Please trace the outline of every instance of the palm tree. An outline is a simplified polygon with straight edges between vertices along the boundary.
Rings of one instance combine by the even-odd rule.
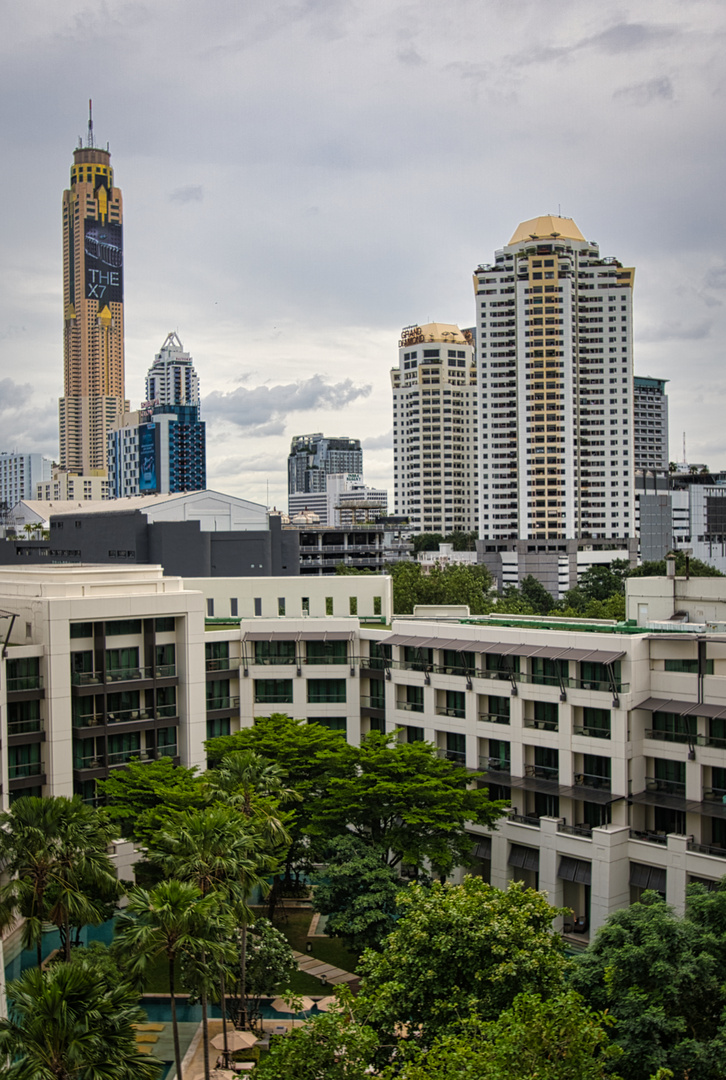
[[[120,914],[117,921],[118,941],[136,957],[131,970],[142,978],[147,964],[158,957],[165,957],[167,962],[177,1080],[183,1080],[182,1074],[175,992],[175,964],[185,956],[194,956],[210,935],[209,924],[216,914],[216,898],[212,895],[204,896],[196,885],[172,879],[161,883],[151,890],[135,888],[130,891],[127,907]]]
[[[90,968],[81,965],[55,964],[45,971],[35,968],[27,970],[20,979],[8,985],[9,1018],[0,1019],[0,1058],[11,1061],[1,1074],[13,1080],[110,1080],[155,1080],[163,1063],[137,1050],[134,1025],[144,1019],[136,991],[124,983],[111,985]]]
[[[56,923],[61,933],[66,959],[70,959],[71,927],[102,923],[107,915],[106,904],[121,892],[106,850],[114,832],[114,826],[104,821],[95,809],[82,803],[79,797],[38,798],[25,796],[17,800],[8,812],[0,816],[0,858],[10,879],[0,890],[0,925],[5,926],[18,916],[24,919],[22,938],[24,948],[36,947],[38,966],[42,958],[42,936],[44,920]]]
[[[173,828],[157,837],[147,857],[150,864],[162,870],[166,875],[195,884],[203,896],[216,896],[220,912],[232,914],[245,926],[252,916],[245,900],[253,887],[263,882],[262,874],[271,866],[263,851],[259,834],[253,829],[242,829],[239,814],[229,807],[215,806],[202,811],[182,813],[175,822]],[[199,983],[202,1011],[205,1067],[205,1078],[209,1075],[207,1012],[207,980],[201,976]],[[224,957],[220,957],[220,994],[223,1020],[225,1013]],[[217,959],[217,953],[224,952],[224,925],[215,947],[209,945]],[[207,942],[202,948],[198,973],[204,974],[207,964]],[[226,1026],[223,1022],[223,1031],[226,1041]]]

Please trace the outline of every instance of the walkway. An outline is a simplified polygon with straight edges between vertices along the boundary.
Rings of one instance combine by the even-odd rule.
[[[324,979],[326,984],[333,985],[358,983],[359,976],[317,959],[311,955],[293,950],[293,955],[299,969],[321,980]]]

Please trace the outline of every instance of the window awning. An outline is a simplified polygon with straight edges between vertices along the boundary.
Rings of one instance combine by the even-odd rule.
[[[563,787],[560,791],[560,796],[583,802],[587,802],[600,805],[609,805],[626,797],[603,789],[587,786],[583,784],[579,784],[571,787]]]
[[[472,853],[476,857],[481,859],[490,860],[491,858],[491,837],[482,837],[475,846]]]
[[[661,699],[652,697],[633,707],[653,712],[666,712],[681,716],[701,716],[711,718],[726,717],[726,707],[721,705],[709,703],[698,703],[676,699]]]
[[[539,871],[539,850],[521,845],[517,844],[511,844],[508,862],[510,866],[527,870]]]
[[[351,632],[339,631],[311,631],[303,630],[300,635],[303,641],[320,641],[324,642],[345,641],[350,640],[352,636]]]
[[[528,776],[524,777],[511,777],[509,784],[512,788],[525,791],[545,793],[559,795],[561,791],[558,781],[534,776]]]
[[[592,874],[591,863],[586,861],[567,856],[561,856],[557,877],[562,880],[571,881],[587,885],[591,885]]]
[[[251,631],[245,633],[244,640],[250,642],[270,642],[273,640],[281,640],[283,636],[278,633],[270,632],[255,632]],[[292,635],[288,632],[285,639],[291,641],[297,640],[297,635]]]
[[[631,862],[629,884],[633,886],[645,889],[649,889],[664,893],[666,890],[666,869],[659,867],[654,867],[639,863]]]
[[[661,807],[683,811],[688,809],[685,796],[655,790],[649,791],[647,790],[642,792],[631,795],[628,798],[629,803],[637,805],[648,805]]]

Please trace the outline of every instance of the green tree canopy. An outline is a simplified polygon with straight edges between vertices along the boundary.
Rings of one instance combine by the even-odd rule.
[[[123,770],[115,770],[109,778],[98,782],[99,789],[108,799],[107,813],[116,822],[126,838],[142,842],[152,839],[159,830],[166,828],[175,817],[187,810],[203,808],[209,802],[203,779],[194,768],[175,766],[171,758],[163,757],[156,761],[143,763],[132,760]]]
[[[359,998],[371,1025],[385,1033],[392,1033],[396,1024],[421,1025],[422,1046],[430,1046],[437,1035],[459,1031],[465,1018],[473,1014],[488,1022],[510,1007],[518,993],[530,992],[548,995],[560,991],[566,962],[561,938],[551,930],[552,920],[557,913],[542,894],[513,882],[504,893],[476,877],[467,875],[461,885],[435,883],[429,888],[414,884],[398,895],[400,917],[382,952],[366,951],[359,966],[364,976]]]
[[[404,863],[420,869],[429,861],[437,873],[446,874],[454,867],[468,864],[473,843],[466,823],[493,825],[507,804],[489,801],[487,789],[471,787],[476,776],[457,763],[439,757],[436,747],[426,742],[401,743],[397,733],[370,732],[357,747],[345,744],[333,753],[334,767],[329,774],[323,795],[312,808],[311,830],[329,837],[343,835],[347,829],[382,852],[388,852],[390,865]]]
[[[276,1040],[255,1070],[256,1080],[329,1080],[371,1080],[371,1066],[378,1043],[377,1036],[372,1029],[356,1021],[348,1009],[315,1016],[303,1026],[293,1029],[285,1038]]]
[[[472,614],[484,614],[491,610],[492,602],[491,594],[492,578],[485,566],[466,564],[452,564],[443,568],[434,565],[426,573],[418,562],[399,562],[388,569],[392,577],[393,595],[393,609],[396,614],[411,614],[416,604],[449,604],[468,605]]]
[[[571,983],[594,1009],[608,1010],[616,1020],[612,1036],[624,1052],[617,1065],[625,1080],[637,1080],[663,1066],[690,1080],[722,1080],[726,1075],[726,1043],[723,1026],[726,1007],[726,986],[723,975],[723,910],[725,895],[722,888],[711,904],[704,890],[689,886],[689,899],[695,897],[694,914],[680,919],[657,893],[645,892],[641,901],[611,914],[571,972]]]
[[[138,993],[126,983],[110,981],[98,964],[80,958],[71,964],[61,963],[52,965],[46,970],[31,968],[7,988],[9,1018],[0,1020],[0,1056],[10,1062],[0,1066],[0,1075],[14,1080],[156,1080],[162,1062],[138,1051],[134,1024],[145,1021],[145,1014],[138,1004]]]
[[[491,1022],[483,1023],[475,1016],[466,1021],[458,1033],[440,1035],[429,1049],[420,1050],[412,1039],[400,1048],[406,1065],[384,1070],[386,1080],[402,1075],[408,1080],[552,1080],[615,1080],[612,1069],[620,1052],[608,1039],[609,1018],[588,1009],[576,993],[569,991],[544,999],[534,993],[524,993],[516,997],[512,1005]]]
[[[386,863],[387,852],[382,852],[355,836],[346,834],[332,840],[327,851],[325,868],[314,879],[314,908],[328,917],[326,931],[330,936],[341,937],[352,951],[360,953],[367,947],[378,948],[382,941],[395,926],[396,896],[401,886],[398,876]]]

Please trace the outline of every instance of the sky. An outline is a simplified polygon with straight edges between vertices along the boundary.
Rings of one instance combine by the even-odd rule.
[[[62,288],[61,199],[92,97],[96,143],[110,146],[116,182],[124,194],[126,393],[135,408],[144,396],[144,377],[169,330],[177,331],[200,376],[207,433],[208,487],[280,507],[286,506],[286,460],[292,436],[315,431],[362,438],[366,482],[392,490],[391,376],[402,326],[431,321],[473,325],[475,312],[471,272],[507,243],[519,222],[549,212],[571,217],[602,253],[636,268],[634,303],[635,373],[669,379],[671,459],[681,459],[685,431],[688,460],[726,469],[726,237],[724,147],[726,6],[722,0],[446,0],[204,0],[0,1],[0,449],[58,454],[57,398],[62,392]]]

